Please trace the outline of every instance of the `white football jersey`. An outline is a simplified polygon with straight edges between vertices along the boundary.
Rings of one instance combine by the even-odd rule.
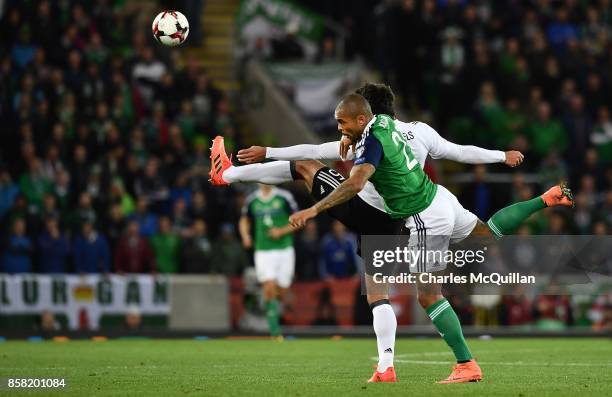
[[[494,150],[488,150],[473,146],[458,145],[447,140],[440,136],[437,131],[427,124],[419,121],[405,122],[396,119],[395,122],[396,129],[405,136],[413,154],[422,169],[423,168],[428,156],[437,159],[443,158],[472,164],[504,162],[505,158],[505,152]],[[384,211],[384,201],[374,187],[373,183],[368,182],[364,188],[358,195],[369,204],[379,209]],[[350,152],[350,158],[355,157]]]
[[[458,145],[447,140],[440,136],[437,131],[425,123],[417,121],[405,122],[395,119],[395,125],[397,130],[404,135],[419,165],[423,168],[428,156],[437,159],[442,158],[470,164],[481,164],[505,162],[505,153],[497,150],[489,150],[474,146],[466,145]],[[341,160],[339,153],[340,140],[317,145],[299,145],[283,148],[267,148],[266,157],[271,159],[284,160],[314,159],[321,160]],[[359,195],[364,201],[378,209],[384,211],[384,201],[369,181]],[[346,159],[354,159],[354,154],[350,150]]]

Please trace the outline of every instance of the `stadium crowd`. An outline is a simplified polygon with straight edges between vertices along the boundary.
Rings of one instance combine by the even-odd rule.
[[[608,234],[612,225],[612,129],[610,88],[612,83],[612,9],[610,0],[579,1],[573,0],[492,1],[488,0],[400,0],[333,2],[315,0],[306,2],[317,11],[341,24],[346,30],[346,57],[362,56],[378,69],[401,97],[403,110],[413,119],[429,121],[443,136],[463,144],[473,144],[491,148],[521,150],[527,157],[518,171],[538,175],[539,185],[525,183],[525,178],[517,175],[511,189],[485,187],[480,181],[487,180],[487,168],[477,167],[473,185],[463,187],[463,204],[485,219],[498,208],[522,197],[530,196],[562,179],[569,180],[577,196],[577,209],[572,216],[566,213],[562,220],[561,230],[533,229],[531,232]],[[320,44],[322,52],[328,39],[327,34]]]
[[[242,146],[227,95],[218,89],[196,61],[156,46],[146,29],[107,0],[88,2],[58,2],[46,1],[6,2],[0,22],[0,118],[2,141],[0,148],[0,206],[1,244],[0,272],[214,273],[238,275],[250,264],[248,252],[243,249],[235,229],[246,194],[241,188],[212,189],[208,183],[208,145],[213,135],[222,134],[230,150]],[[583,9],[578,2],[567,1],[559,8],[552,8],[549,1],[540,1],[533,8],[512,8],[502,13],[492,1],[405,1],[395,4],[380,3],[375,17],[390,21],[377,37],[365,37],[354,28],[351,48],[358,52],[357,39],[364,44],[376,39],[387,44],[375,46],[377,64],[397,85],[405,104],[433,112],[441,132],[465,143],[522,149],[531,160],[524,169],[541,174],[543,186],[568,176],[578,191],[575,212],[552,212],[530,222],[529,233],[561,233],[608,234],[612,223],[612,122],[610,118],[610,2],[603,0]],[[357,261],[349,254],[346,263],[334,263],[334,250],[351,251],[351,237],[340,227],[324,228],[313,222],[297,238],[298,261],[297,278],[306,281],[329,277],[349,277],[358,271]],[[486,167],[476,167],[474,182],[462,189],[463,204],[484,219],[507,202],[532,197],[540,188],[525,182],[517,173],[509,190],[486,184]]]

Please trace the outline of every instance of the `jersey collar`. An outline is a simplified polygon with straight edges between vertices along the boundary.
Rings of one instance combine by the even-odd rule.
[[[364,130],[364,134],[369,131],[369,130],[376,120],[377,119],[377,115],[373,115],[372,119],[371,119],[365,127]]]
[[[257,192],[257,197],[262,201],[267,202],[274,198],[276,196],[278,189],[275,187],[273,187],[268,197],[264,197],[261,191],[261,190],[258,189]]]

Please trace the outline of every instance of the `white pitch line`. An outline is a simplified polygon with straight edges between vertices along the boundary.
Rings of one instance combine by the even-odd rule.
[[[539,367],[554,366],[595,367],[605,367],[612,366],[612,362],[594,363],[587,363],[567,362],[559,363],[515,361],[515,362],[486,362],[479,361],[479,365],[504,366],[535,366]],[[437,356],[447,356],[452,357],[452,353],[448,351],[441,351],[439,352],[420,352],[400,354],[395,355],[394,361],[400,363],[431,365],[448,365],[453,364],[453,360],[445,361],[436,361],[412,359],[411,358]],[[511,351],[514,353],[536,352],[542,349],[519,349]],[[479,351],[478,353],[484,354],[487,353],[499,353],[499,351]],[[370,359],[378,362],[378,357],[374,356]]]
[[[478,364],[483,366],[487,365],[492,366],[534,366],[541,367],[554,366],[565,367],[569,366],[582,367],[603,367],[612,366],[612,362],[596,363],[577,363],[569,362],[559,363],[537,362],[526,362],[522,361],[510,362],[483,362],[479,361]],[[454,363],[447,361],[437,361],[415,360],[396,359],[395,362],[413,364],[438,365],[448,365]]]
[[[453,353],[449,351],[440,351],[438,352],[421,352],[409,353],[397,354],[393,357],[397,358],[395,359],[400,358],[426,357],[435,356],[447,356],[452,357]],[[515,349],[511,351],[514,353],[530,353],[537,352],[541,351],[541,349]],[[494,351],[488,350],[479,350],[478,353],[481,354],[495,353],[499,353],[498,349]],[[370,359],[377,361],[379,358],[374,356]]]
[[[71,370],[75,369],[75,367],[0,367],[0,370]],[[83,367],[91,370],[100,369],[125,369],[148,368],[158,368],[158,365],[148,365],[144,365],[124,366],[119,366],[87,367]]]

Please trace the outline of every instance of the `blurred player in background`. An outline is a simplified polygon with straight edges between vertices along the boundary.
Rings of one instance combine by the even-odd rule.
[[[257,279],[263,286],[263,293],[265,308],[271,336],[277,338],[282,339],[280,323],[281,302],[290,286],[294,273],[295,263],[295,254],[293,244],[293,229],[288,222],[289,216],[298,209],[293,196],[288,191],[260,183],[258,190],[248,196],[242,211],[242,216],[239,222],[239,229],[243,244],[248,249],[254,249],[254,257]]]

